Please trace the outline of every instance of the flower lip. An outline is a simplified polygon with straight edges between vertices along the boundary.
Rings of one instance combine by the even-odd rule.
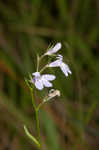
[[[72,73],[68,65],[63,62],[63,56],[59,54],[58,56],[57,56],[55,61],[50,63],[49,66],[50,67],[60,67],[61,71],[63,72],[66,77],[70,74],[72,74]]]
[[[49,81],[53,81],[56,77],[54,75],[50,74],[46,74],[40,75],[40,73],[38,72],[33,73],[31,74],[34,75],[34,76],[31,81],[35,86],[38,90],[41,90],[45,87],[52,87],[53,86],[51,82]]]

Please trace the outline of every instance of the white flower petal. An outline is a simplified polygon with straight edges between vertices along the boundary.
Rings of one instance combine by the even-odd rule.
[[[60,67],[62,71],[65,75],[67,78],[68,74],[69,74],[73,73],[71,72],[68,65],[64,63],[62,63]]]
[[[42,81],[45,87],[52,87],[53,86],[52,83],[51,84],[48,80],[42,79]]]
[[[56,77],[56,76],[49,74],[44,74],[46,75],[42,75],[42,78],[50,81],[54,80]]]
[[[41,80],[36,80],[35,83],[34,83],[37,89],[42,90],[44,88],[43,84]]]
[[[57,43],[54,47],[48,50],[45,54],[46,55],[51,55],[55,53],[60,50],[62,45],[60,44],[62,43]]]
[[[53,53],[55,53],[60,50],[62,46],[61,43],[57,43],[53,48]]]

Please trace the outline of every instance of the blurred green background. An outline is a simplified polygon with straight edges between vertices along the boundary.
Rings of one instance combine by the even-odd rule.
[[[64,60],[70,67],[72,71],[72,75],[67,78],[63,75],[59,69],[52,70],[48,70],[57,76],[57,78],[54,82],[54,87],[61,91],[61,97],[45,105],[40,112],[40,121],[43,150],[99,150],[99,0],[21,0],[17,1],[13,0],[0,0],[0,150],[37,150],[36,146],[25,136],[23,125],[26,124],[32,134],[36,136],[35,126],[34,111],[33,111],[31,99],[29,91],[25,84],[24,79],[28,74],[34,72],[36,67],[36,54],[43,54],[46,50],[49,44],[54,44],[58,42],[62,42],[62,48],[59,52],[64,56]],[[44,94],[48,91],[46,89],[42,92],[35,91],[35,100],[37,104],[41,101]],[[47,61],[47,57],[42,63],[43,66]]]

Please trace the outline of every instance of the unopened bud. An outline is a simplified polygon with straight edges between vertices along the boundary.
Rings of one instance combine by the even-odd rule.
[[[51,99],[52,98],[56,96],[60,96],[60,91],[58,90],[51,89],[48,95]]]

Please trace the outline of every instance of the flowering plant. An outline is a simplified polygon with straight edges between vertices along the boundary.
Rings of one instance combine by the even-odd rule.
[[[33,108],[34,108],[36,121],[37,133],[37,138],[36,138],[32,135],[30,133],[25,125],[24,124],[24,129],[27,136],[37,145],[40,150],[42,150],[40,135],[40,131],[39,118],[39,111],[43,104],[47,102],[56,96],[60,96],[60,92],[59,90],[51,89],[47,95],[43,100],[38,106],[36,106],[33,95],[34,88],[35,86],[37,90],[42,90],[45,88],[43,87],[49,88],[53,87],[53,84],[50,82],[56,79],[56,76],[51,74],[42,74],[45,69],[49,67],[60,67],[61,71],[63,72],[66,77],[73,72],[70,71],[72,70],[70,70],[68,65],[63,62],[63,56],[59,54],[56,54],[61,48],[62,47],[61,43],[57,43],[56,45],[51,47],[52,48],[49,48],[47,52],[45,52],[41,57],[37,56],[37,67],[36,72],[32,73],[32,75],[29,75],[29,79],[25,79],[26,83],[28,86],[31,92]],[[40,70],[39,69],[40,64],[41,60],[46,56],[55,57],[56,60],[50,63],[49,63],[46,65]]]

